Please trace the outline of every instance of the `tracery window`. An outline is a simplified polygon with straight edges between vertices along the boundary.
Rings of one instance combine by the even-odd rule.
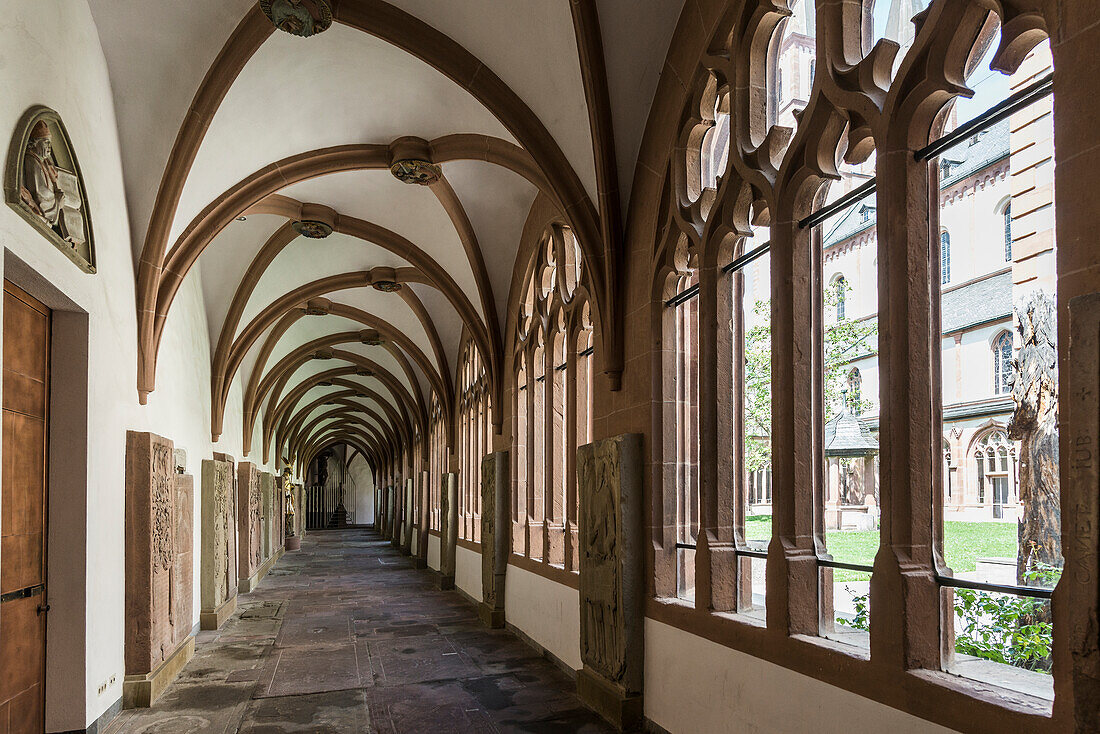
[[[1009,332],[1004,332],[994,340],[992,347],[993,367],[993,377],[994,393],[999,395],[1011,392],[1013,377],[1013,339]]]
[[[975,431],[993,413],[1000,424],[1026,420],[1029,396],[1013,384],[1003,342],[999,345],[995,396],[985,387],[989,340],[1010,323],[1013,330],[1040,329],[1034,359],[1046,367],[1039,388],[1045,411],[1057,410],[1054,237],[1049,205],[1019,230],[1041,232],[1050,243],[1025,270],[1012,262],[1010,208],[993,205],[1032,164],[1043,191],[1053,192],[1053,139],[1049,48],[1041,43],[1010,76],[988,66],[1000,42],[994,13],[963,17],[962,6],[940,1],[913,23],[927,1],[866,3],[864,19],[830,16],[836,40],[858,38],[866,55],[879,37],[897,41],[891,72],[907,78],[887,81],[905,95],[942,72],[925,69],[931,39],[958,33],[971,54],[952,53],[947,78],[966,78],[975,95],[955,98],[936,117],[901,107],[887,111],[886,126],[911,126],[900,136],[875,140],[874,124],[859,126],[859,110],[836,109],[858,85],[851,58],[823,59],[814,96],[799,45],[815,35],[812,3],[792,2],[790,17],[765,16],[775,29],[767,51],[756,58],[759,36],[715,37],[693,81],[678,133],[679,153],[668,165],[664,212],[658,220],[652,290],[655,321],[661,328],[661,401],[653,408],[661,439],[653,512],[656,596],[694,604],[697,614],[751,610],[757,573],[743,567],[754,555],[748,531],[753,511],[771,490],[765,558],[783,557],[787,597],[767,600],[767,623],[788,634],[829,636],[868,649],[870,628],[919,648],[942,633],[947,644],[922,648],[925,664],[1043,696],[1016,675],[1049,669],[1049,655],[1011,659],[1012,669],[993,672],[981,666],[998,658],[975,643],[987,622],[964,609],[976,559],[962,555],[964,523],[992,524],[1028,510],[1017,499],[1026,480],[1057,502],[1057,466],[1024,479],[1027,440],[1057,447],[1057,420],[1017,427],[997,446],[995,466],[965,458]],[[768,318],[767,429],[756,428],[747,412],[751,323],[734,273],[762,242],[777,283],[763,301]],[[1018,561],[1013,578],[986,579],[984,593],[1027,606],[1050,634],[1050,588],[1060,573],[1060,528],[1050,526],[1031,549],[1001,534]],[[873,568],[896,562],[901,552],[941,588],[942,613],[896,625],[874,615]],[[702,142],[719,123],[718,109],[731,115],[734,140],[717,175],[693,176],[709,154]],[[915,339],[878,340],[880,313],[883,323],[916,325]],[[727,53],[748,78],[724,79],[706,64]],[[767,436],[767,466],[750,464],[753,431]],[[1018,134],[1037,142],[1026,163],[1011,139]],[[859,299],[847,299],[834,285],[842,267]],[[807,556],[816,560],[816,584],[801,575]],[[918,187],[899,163],[921,162]],[[867,88],[867,98],[892,100],[893,90]],[[790,135],[807,120],[815,120],[814,135]],[[895,480],[889,489],[879,483],[879,461]],[[891,597],[889,609],[907,609],[912,600]],[[993,475],[1008,477],[1008,492],[992,486]],[[911,388],[931,399],[905,402]],[[903,535],[878,534],[885,521]],[[949,231],[964,239],[953,254]],[[826,142],[814,136],[825,130],[838,131]],[[743,634],[742,620],[721,618]],[[895,449],[880,458],[880,439]],[[995,253],[1003,230],[1004,261]],[[939,423],[942,435],[919,430]],[[998,522],[992,535],[1015,526]]]
[[[491,407],[486,370],[480,354],[471,340],[467,339],[460,354],[459,369],[459,393],[458,397],[460,466],[458,511],[459,537],[472,542],[480,542],[481,494],[481,462],[490,449],[490,412]]]
[[[443,476],[448,470],[445,464],[447,451],[446,442],[446,423],[444,419],[443,409],[434,393],[430,405],[429,440],[429,529],[437,531],[441,530],[441,512],[442,480]]]
[[[525,295],[515,337],[514,444],[516,454],[512,463],[513,552],[571,572],[578,571],[577,546],[578,503],[576,481],[576,450],[591,439],[592,363],[593,332],[588,303],[587,277],[578,244],[570,228],[554,225],[541,238],[523,291]]]

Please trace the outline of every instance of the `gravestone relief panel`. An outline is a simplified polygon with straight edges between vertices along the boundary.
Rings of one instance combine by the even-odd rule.
[[[200,620],[204,629],[216,629],[225,618],[224,607],[234,601],[237,593],[237,564],[234,479],[234,468],[232,463],[216,460],[203,460],[202,465],[202,557],[200,581],[201,611]]]
[[[188,643],[192,627],[193,571],[192,541],[193,486],[189,477],[176,474],[172,441],[151,433],[128,431],[126,458],[126,583],[125,654],[126,678],[124,694],[129,706],[148,705],[155,694],[149,695],[148,678]],[[144,694],[135,694],[135,686],[143,690]]]
[[[455,583],[456,552],[458,533],[457,506],[458,477],[456,473],[445,473],[441,479],[441,504],[440,589],[454,589]]]
[[[644,658],[643,640],[642,467],[642,442],[639,434],[625,434],[581,447],[578,451],[580,610],[582,670],[578,672],[577,686],[583,700],[619,728],[628,728],[640,722]]]
[[[275,549],[275,536],[274,477],[270,472],[260,472],[260,490],[262,501],[262,559],[265,561],[270,558]]]
[[[237,515],[238,537],[238,578],[241,583],[247,581],[258,571],[262,561],[262,505],[259,474],[254,465],[248,462],[241,462],[237,468]]]
[[[405,484],[402,519],[402,535],[401,550],[403,554],[410,555],[412,551],[412,542],[414,518],[415,513],[414,508],[414,501],[415,491],[414,480],[410,478],[406,480]]]
[[[503,627],[505,620],[505,596],[504,589],[510,540],[508,451],[488,454],[483,458],[481,468],[481,528],[483,601],[480,607],[481,620],[491,627]]]

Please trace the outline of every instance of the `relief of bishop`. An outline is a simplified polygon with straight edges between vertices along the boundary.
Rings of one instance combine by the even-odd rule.
[[[20,200],[65,241],[75,248],[84,244],[86,240],[82,210],[82,199],[79,179],[75,172],[71,172],[57,166],[52,150],[52,133],[45,121],[39,120],[32,128],[27,146],[24,152],[23,179],[20,190]]]

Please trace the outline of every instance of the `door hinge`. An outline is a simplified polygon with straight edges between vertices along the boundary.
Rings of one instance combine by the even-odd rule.
[[[0,603],[23,599],[43,593],[45,588],[44,584],[36,584],[38,585],[29,586],[19,590],[13,591],[0,595]]]

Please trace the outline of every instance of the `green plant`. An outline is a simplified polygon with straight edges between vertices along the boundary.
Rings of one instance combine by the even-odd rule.
[[[869,617],[870,613],[869,604],[869,594],[853,595],[852,599],[855,610],[855,616],[850,619],[840,617],[836,617],[836,622],[858,630],[869,632]],[[845,592],[852,594],[851,587],[845,586]]]
[[[1050,621],[1049,600],[961,588],[954,591],[954,606],[956,618],[956,652],[1033,671],[1049,673],[1052,665],[1051,654],[1053,627]],[[1056,584],[1062,572],[1060,568],[1038,563],[1024,574],[1028,584],[1048,588]],[[865,594],[851,597],[857,614],[851,619],[837,617],[835,621],[855,629],[869,631],[869,597]],[[846,586],[845,591],[851,594],[851,589]]]

